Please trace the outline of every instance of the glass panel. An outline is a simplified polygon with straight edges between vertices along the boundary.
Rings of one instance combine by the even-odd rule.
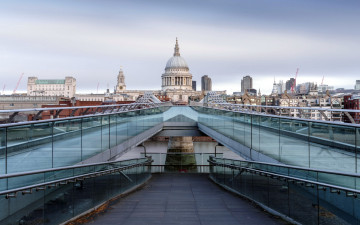
[[[54,124],[53,153],[53,167],[58,167],[76,164],[78,162],[82,161],[81,154],[81,119],[73,119],[71,120],[56,121]]]
[[[128,139],[137,135],[136,120],[137,120],[136,113],[134,112],[129,112],[125,113],[125,114],[128,119],[127,128]]]
[[[354,216],[354,197],[346,197],[346,193],[342,191],[338,194],[331,193],[328,191],[319,191],[319,224],[358,224],[358,222]]]
[[[116,125],[117,131],[117,135],[116,136],[117,140],[117,144],[121,144],[122,143],[126,140],[127,140],[128,136],[128,129],[127,124],[129,120],[126,116],[126,114],[125,113],[124,113],[117,114],[117,118],[116,116],[117,122],[117,127]]]
[[[245,118],[244,114],[240,113],[235,113],[233,123],[234,121],[234,139],[240,143],[244,144],[245,140],[245,127],[244,118]]]
[[[52,167],[52,123],[38,123],[24,126],[8,127],[7,144],[8,144],[7,151],[7,173],[12,173],[33,170],[43,169]]]
[[[252,143],[251,148],[257,151],[260,151],[260,116],[254,115],[252,115],[252,127],[251,129],[252,133],[251,138],[252,136]]]
[[[91,208],[95,207],[96,205],[94,204],[92,196],[96,195],[95,194],[94,184],[95,180],[96,179],[85,179],[84,181],[80,181],[76,183],[75,183],[73,191],[74,195],[73,197],[74,211],[74,215],[78,215],[86,211]]]
[[[6,128],[0,128],[0,175],[6,173],[6,159],[5,161],[6,155]],[[2,186],[1,181],[0,180],[0,190]]]
[[[355,140],[355,129],[350,127],[346,127],[329,124],[325,124],[312,122],[311,125],[311,130],[309,139],[310,145],[311,158],[310,156],[311,162],[310,166],[314,168],[326,169],[335,170],[339,170],[347,172],[355,172],[355,160],[354,156],[355,148],[354,150]]]
[[[109,116],[110,122],[110,132],[109,137],[110,141],[110,145],[109,147],[111,148],[115,146],[116,146],[117,142],[117,115],[111,115]]]
[[[289,204],[287,204],[289,201],[289,192],[288,182],[277,179],[268,178],[268,188],[268,203],[267,205],[271,208],[284,215],[289,215]]]
[[[263,116],[261,117],[260,136],[260,152],[273,158],[277,160],[280,160],[280,143],[279,128],[280,124],[279,123],[279,119],[277,118]]]
[[[304,121],[289,119],[280,119],[280,136],[279,161],[284,163],[293,165],[297,166],[308,167],[310,166],[310,159],[308,137],[307,133],[308,131],[308,122]]]
[[[90,117],[88,118],[83,118],[82,121],[82,160],[84,160],[100,152],[101,152],[101,141],[102,137],[101,132],[102,134],[101,123],[101,117]]]
[[[246,113],[244,119],[244,123],[245,131],[244,129],[245,140],[244,144],[249,148],[251,148],[252,131],[251,119],[251,115],[247,114]]]
[[[7,200],[8,216],[5,221],[1,221],[2,224],[39,224],[43,224],[42,221],[44,221],[44,207],[43,203],[44,193],[43,191],[35,191],[31,194],[23,195],[19,193],[16,198],[11,198]],[[40,204],[30,204],[37,201]],[[3,209],[3,205],[1,205],[1,212]]]
[[[110,139],[108,138],[110,138],[109,134],[110,130],[110,124],[109,126],[110,121],[109,120],[109,116],[102,116],[101,119],[101,135],[102,151],[109,149]]]
[[[318,218],[318,201],[317,192],[316,188],[307,188],[303,186],[291,183],[289,183],[289,191],[288,189],[289,197],[289,217],[302,224],[317,224]]]
[[[225,111],[224,114],[224,123],[223,134],[228,137],[232,139],[234,138],[234,122],[233,120],[234,114],[233,112],[229,112]]]
[[[42,192],[45,192],[44,207],[44,224],[51,224],[53,225],[60,224],[74,217],[73,204],[73,184],[67,184],[69,185],[60,186],[55,188],[47,189]]]

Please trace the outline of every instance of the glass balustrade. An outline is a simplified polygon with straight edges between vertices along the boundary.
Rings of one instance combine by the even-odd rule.
[[[359,155],[360,135],[359,125],[324,122],[302,119],[295,119],[271,115],[229,111],[203,107],[162,107],[138,110],[113,114],[64,119],[45,122],[31,122],[27,124],[0,125],[0,174],[10,173],[70,165],[82,161],[117,145],[165,121],[169,121],[179,115],[177,119],[182,119],[186,122],[193,121],[208,127],[229,138],[240,143],[253,151],[259,152],[283,163],[298,166],[358,173],[360,169]]]
[[[161,107],[137,110],[119,113],[103,115],[86,116],[78,118],[71,118],[52,120],[45,122],[30,122],[26,124],[9,124],[0,126],[0,174],[5,174],[66,166],[75,164],[122,143],[139,134],[163,122],[163,113],[170,107]]]
[[[302,224],[360,224],[360,201],[358,197],[360,190],[359,182],[360,176],[357,174],[339,173],[319,170],[314,170],[298,167],[291,167],[283,165],[268,164],[249,161],[241,161],[211,157],[210,177],[217,183],[243,196],[255,201],[265,207],[275,211]]]
[[[50,169],[43,171],[35,172],[25,175],[6,175],[9,177],[0,177],[0,192],[26,186],[43,184],[47,182],[56,182],[51,185],[40,186],[37,188],[27,189],[17,192],[16,196],[5,198],[5,195],[0,195],[0,224],[61,224],[89,210],[91,210],[133,188],[144,183],[151,176],[147,158],[139,158],[130,160],[99,164],[75,166],[64,168]],[[68,180],[67,179],[82,176],[82,178]],[[106,204],[99,209],[106,210]],[[99,172],[107,172],[100,175]],[[60,181],[65,179],[67,182]]]
[[[252,151],[256,151],[268,156],[282,163],[298,166],[332,170],[338,170],[346,172],[359,173],[360,171],[359,151],[360,139],[360,126],[356,124],[351,124],[328,122],[324,121],[320,122],[312,120],[290,118],[272,115],[268,115],[256,113],[236,112],[218,109],[194,106],[192,108],[198,112],[198,123],[208,127],[229,138],[238,142],[247,147]]]

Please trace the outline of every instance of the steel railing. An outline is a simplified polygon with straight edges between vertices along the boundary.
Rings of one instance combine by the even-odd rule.
[[[218,162],[217,160],[229,161],[229,159],[221,159],[210,156],[209,162],[211,166],[218,166],[232,169],[241,170],[262,176],[269,177],[275,179],[279,179],[306,186],[307,187],[311,187],[318,186],[319,190],[324,190],[329,189],[331,193],[340,193],[340,191],[344,191],[347,195],[356,198],[360,195],[360,187],[357,187],[356,180],[359,179],[360,181],[360,175],[353,173],[345,173],[334,171],[308,168],[293,166],[279,164],[267,163],[243,160],[232,160],[231,159],[232,163],[226,163]],[[343,178],[352,180],[354,185],[353,187],[345,187],[351,185],[347,185],[341,184],[343,180],[339,179],[339,175]],[[278,167],[276,168],[283,168],[288,173],[281,173],[269,170],[270,169],[266,170],[267,165],[270,168]],[[307,179],[303,177],[307,172],[311,172],[317,176],[307,176]],[[291,174],[290,170],[296,170],[299,176],[295,176],[295,173]],[[319,181],[321,175],[326,175],[323,181]],[[330,179],[332,175],[334,179]],[[238,166],[236,162],[240,163]],[[298,172],[300,171],[304,173]]]
[[[64,116],[72,118],[87,115],[94,115],[114,113],[125,112],[137,109],[142,109],[160,107],[158,106],[169,105],[166,103],[132,103],[130,104],[124,104],[106,105],[86,106],[64,107],[35,108],[25,109],[4,110],[0,110],[0,114],[8,115],[9,118],[6,121],[6,123],[11,123],[15,122],[15,117],[21,113],[25,113],[29,114],[33,113],[35,114],[32,120],[34,121],[38,120],[43,112],[50,111],[50,115],[52,115],[54,119],[59,118],[61,112],[68,111],[68,113]],[[78,113],[78,115],[75,114]]]
[[[352,123],[360,123],[356,119],[356,115],[360,115],[360,110],[346,109],[329,108],[323,107],[298,107],[278,106],[256,105],[241,104],[219,103],[211,103],[206,106],[210,108],[225,109],[238,112],[251,112],[264,114],[268,114],[291,117],[320,120],[329,121],[337,121],[344,122],[344,119],[346,119]],[[318,114],[318,116],[314,115]]]
[[[37,191],[62,185],[66,185],[69,183],[74,183],[78,181],[83,181],[84,179],[88,179],[108,174],[119,173],[129,179],[122,171],[137,167],[151,165],[152,161],[151,156],[146,158],[132,159],[121,161],[114,162],[100,163],[87,164],[63,167],[25,172],[16,173],[3,175],[0,175],[0,183],[9,183],[9,179],[20,178],[22,183],[26,182],[31,183],[24,186],[15,187],[8,189],[4,190],[0,190],[0,196],[4,196],[7,198],[11,198],[16,197],[17,193],[21,192],[23,194],[29,194],[33,193],[33,190]],[[90,171],[80,174],[75,174],[75,169],[94,169],[94,171]],[[63,177],[59,179],[55,176],[61,176],[60,172],[65,172],[68,170],[72,171],[69,176]],[[43,175],[42,182],[37,179],[32,178],[33,175]],[[128,162],[135,161],[142,160],[139,164],[138,162],[126,164]],[[51,173],[51,177],[45,177],[46,173]],[[44,181],[50,179],[50,181]]]

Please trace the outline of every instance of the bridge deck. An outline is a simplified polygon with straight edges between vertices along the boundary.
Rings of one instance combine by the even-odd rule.
[[[274,217],[251,204],[251,203],[228,192],[219,187],[208,179],[208,175],[202,174],[154,174],[150,182],[142,189],[119,200],[110,206],[104,214],[98,215],[88,224],[134,224],[138,225],[145,224],[149,225],[156,224],[188,224],[186,225],[197,224],[207,225],[214,224],[225,224],[229,225],[236,224],[286,224],[286,222]]]

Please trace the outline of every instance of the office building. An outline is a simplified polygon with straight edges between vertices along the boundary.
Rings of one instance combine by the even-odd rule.
[[[202,75],[201,82],[201,90],[204,91],[212,91],[212,83],[211,79],[208,75],[204,75],[203,77]]]
[[[247,75],[246,77],[245,75],[241,81],[241,92],[244,93],[245,93],[245,90],[250,89],[254,88],[253,87],[253,80],[251,76]]]

